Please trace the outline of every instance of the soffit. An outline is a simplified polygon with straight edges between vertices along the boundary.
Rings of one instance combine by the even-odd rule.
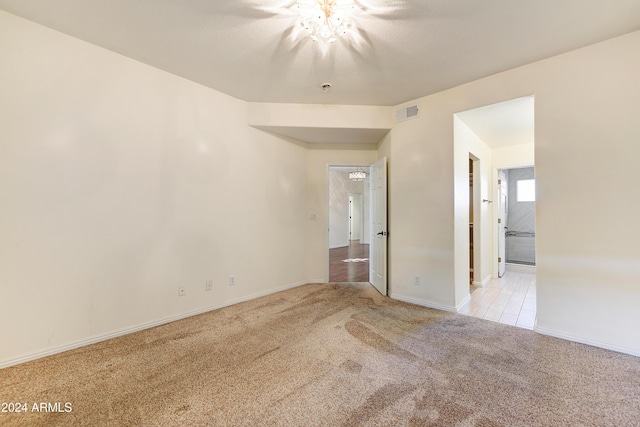
[[[500,148],[517,145],[534,143],[534,96],[528,96],[486,106],[462,112],[456,114],[471,130],[491,148]]]

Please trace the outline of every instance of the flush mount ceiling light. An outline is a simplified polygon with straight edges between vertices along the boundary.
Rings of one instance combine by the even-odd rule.
[[[309,33],[312,40],[317,41],[321,40],[331,44],[339,37],[346,34],[349,24],[349,19],[351,14],[355,7],[354,0],[297,0],[297,7],[301,20],[301,24],[305,30]]]
[[[366,172],[360,168],[359,167],[354,171],[349,173],[349,179],[353,181],[364,181],[366,178]]]

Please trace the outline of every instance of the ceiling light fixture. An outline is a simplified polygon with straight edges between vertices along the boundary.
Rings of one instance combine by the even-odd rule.
[[[328,43],[333,43],[340,36],[346,34],[349,24],[349,20],[351,13],[355,8],[355,4],[353,0],[297,0],[297,8],[301,18],[301,24],[314,41],[322,40]]]
[[[349,179],[353,181],[364,181],[366,178],[366,172],[360,168],[358,166],[355,171],[349,173]]]

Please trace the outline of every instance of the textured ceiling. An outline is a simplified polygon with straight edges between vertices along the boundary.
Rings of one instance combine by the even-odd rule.
[[[354,19],[355,27],[351,33],[329,46],[317,43],[295,30],[296,18],[292,11],[293,1],[271,0],[0,0],[0,8],[15,14],[247,101],[332,104],[395,105],[489,75],[613,37],[640,29],[640,0],[356,0],[359,7]],[[324,94],[319,87],[324,82],[331,82],[334,89]]]

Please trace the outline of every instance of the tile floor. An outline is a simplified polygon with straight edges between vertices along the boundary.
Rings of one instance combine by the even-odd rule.
[[[536,315],[536,273],[526,273],[511,271],[506,271],[502,278],[492,280],[484,287],[472,287],[471,300],[461,309],[459,313],[529,329],[534,328]]]

